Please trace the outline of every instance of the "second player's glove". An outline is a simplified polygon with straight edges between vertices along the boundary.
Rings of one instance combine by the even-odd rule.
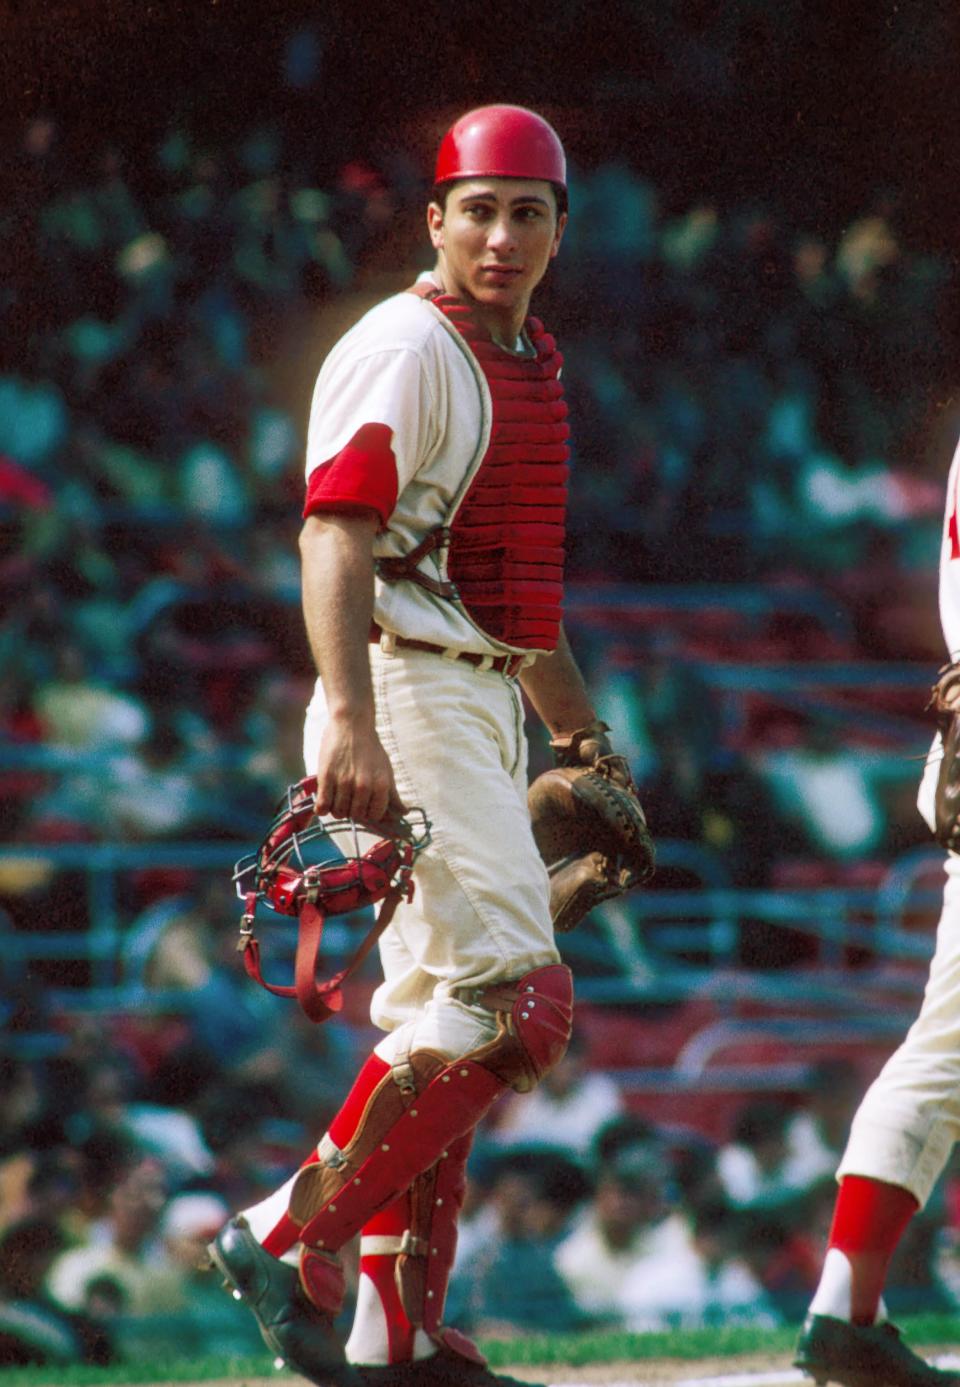
[[[933,711],[942,738],[942,755],[935,795],[935,836],[939,844],[950,851],[960,852],[960,663],[954,663],[941,670],[937,682],[933,685],[927,709]]]
[[[605,723],[595,722],[569,736],[551,741],[557,765],[536,778],[527,793],[535,841],[549,872],[551,914],[556,931],[569,932],[596,905],[651,877],[656,857],[653,843],[626,759],[613,753],[606,734],[609,730]]]

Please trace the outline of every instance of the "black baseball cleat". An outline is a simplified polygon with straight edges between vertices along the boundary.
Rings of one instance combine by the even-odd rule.
[[[888,1322],[866,1326],[857,1325],[828,1316],[815,1314],[807,1316],[799,1337],[794,1365],[821,1384],[832,1383],[847,1387],[960,1387],[960,1374],[934,1367],[916,1354],[904,1343],[897,1328]]]
[[[212,1265],[223,1274],[226,1289],[249,1307],[255,1316],[265,1343],[278,1358],[319,1387],[363,1387],[356,1373],[346,1360],[330,1319],[312,1304],[303,1290],[297,1268],[279,1260],[265,1251],[253,1236],[245,1219],[237,1215],[223,1227],[208,1248]]]
[[[539,1387],[506,1375],[495,1373],[485,1365],[466,1358],[460,1354],[441,1347],[436,1354],[429,1358],[387,1365],[355,1365],[364,1387]]]

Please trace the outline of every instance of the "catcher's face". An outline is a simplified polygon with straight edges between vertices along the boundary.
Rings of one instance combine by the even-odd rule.
[[[476,304],[481,318],[497,337],[499,329],[513,335],[504,345],[512,346],[529,306],[530,297],[559,248],[567,218],[565,213],[558,217],[554,190],[547,181],[506,178],[469,179],[452,185],[443,208],[435,201],[428,207],[428,224],[432,242],[438,253],[438,272],[446,291]]]

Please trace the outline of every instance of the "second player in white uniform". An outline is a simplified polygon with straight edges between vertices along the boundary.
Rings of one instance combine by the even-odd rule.
[[[817,1379],[860,1387],[868,1383],[883,1387],[932,1387],[960,1383],[959,1374],[934,1368],[912,1352],[885,1318],[882,1293],[889,1261],[912,1216],[925,1205],[960,1136],[960,856],[949,851],[945,863],[946,879],[934,953],[921,1010],[906,1036],[865,1095],[854,1118],[838,1174],[840,1186],[821,1279],[800,1338],[797,1363]],[[941,621],[949,661],[960,658],[960,445],[949,471],[939,567],[939,601]],[[920,787],[917,806],[930,827],[934,828],[934,797],[943,747],[938,733],[931,746]]]

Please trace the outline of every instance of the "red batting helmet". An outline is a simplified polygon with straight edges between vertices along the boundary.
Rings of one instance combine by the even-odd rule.
[[[562,188],[566,188],[566,159],[560,139],[550,124],[541,116],[526,108],[510,105],[490,105],[474,109],[460,117],[446,133],[439,148],[434,182],[438,185],[456,179],[480,177],[510,177],[548,181]]]

